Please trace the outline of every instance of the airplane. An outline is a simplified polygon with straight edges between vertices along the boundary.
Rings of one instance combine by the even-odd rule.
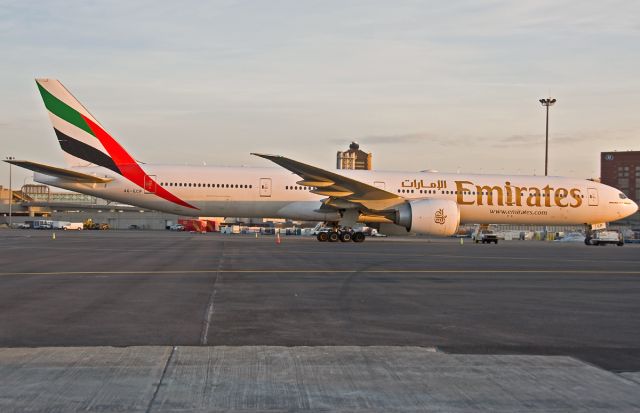
[[[136,161],[76,98],[56,79],[38,78],[36,82],[67,164],[66,168],[29,161],[13,160],[5,161],[33,171],[36,182],[139,207],[186,216],[224,216],[321,221],[327,223],[327,230],[318,234],[318,241],[364,241],[364,233],[351,229],[358,223],[391,223],[414,233],[449,237],[456,233],[460,224],[500,224],[585,225],[588,231],[600,229],[609,222],[624,218],[638,211],[638,205],[617,189],[591,180],[549,176],[471,174],[405,171],[397,172],[362,170],[327,170],[283,156],[253,153],[282,167],[234,167],[149,164]]]

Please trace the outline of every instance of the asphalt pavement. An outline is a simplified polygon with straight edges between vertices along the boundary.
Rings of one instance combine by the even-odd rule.
[[[569,356],[614,372],[640,372],[640,245],[589,247],[579,243],[511,241],[489,246],[451,239],[397,238],[367,240],[363,243],[321,243],[309,238],[283,236],[279,245],[273,236],[230,235],[132,231],[58,231],[54,240],[50,231],[0,230],[0,347],[109,346],[416,346],[457,354],[508,354]]]

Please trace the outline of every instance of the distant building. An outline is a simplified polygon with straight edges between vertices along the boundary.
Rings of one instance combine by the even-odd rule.
[[[359,149],[359,144],[356,142],[352,142],[349,147],[349,150],[343,152],[338,150],[337,155],[337,169],[343,169],[372,170],[372,153],[367,153]]]
[[[624,152],[601,152],[601,183],[615,187],[627,195],[631,199],[640,203],[640,151],[628,151]]]

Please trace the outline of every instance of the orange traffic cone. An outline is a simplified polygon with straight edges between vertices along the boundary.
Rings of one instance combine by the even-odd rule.
[[[280,234],[280,233],[278,230],[276,233],[276,243],[279,244],[281,243]]]

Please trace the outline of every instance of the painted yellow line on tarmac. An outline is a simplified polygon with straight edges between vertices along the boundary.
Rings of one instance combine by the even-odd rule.
[[[403,259],[427,259],[436,257],[441,258],[450,258],[476,260],[487,260],[536,261],[542,260],[538,257],[489,256],[449,254],[433,254],[427,251],[422,254],[404,254],[400,252],[395,252],[389,253],[373,251],[315,251],[276,249],[268,249],[270,250],[254,251],[254,255],[295,254],[322,255],[331,254],[332,256],[345,255],[369,256],[373,255],[378,256],[387,256],[400,257]],[[151,248],[147,249],[139,248],[102,248],[96,249],[93,247],[81,248],[83,247],[74,247],[76,251],[86,250],[97,253],[108,251],[113,252],[157,252],[159,248]],[[593,259],[581,259],[553,258],[545,257],[543,261],[552,262],[560,262],[601,263],[603,260]],[[225,252],[224,257],[245,257],[247,252]],[[619,264],[640,264],[640,260],[615,260]],[[68,250],[68,248],[47,246],[42,248],[48,250]],[[24,247],[8,247],[14,249],[19,249]]]
[[[490,274],[499,273],[503,274],[516,273],[535,273],[572,274],[640,274],[640,271],[621,271],[599,270],[550,270],[552,269],[530,270],[457,270],[436,269],[430,270],[391,269],[365,270],[333,270],[329,269],[317,270],[309,270],[305,269],[297,270],[286,269],[278,270],[268,270],[250,269],[236,270],[212,269],[210,270],[169,270],[147,271],[75,271],[65,272],[61,271],[49,272],[0,272],[0,276],[21,275],[155,275],[193,274],[236,273],[331,273],[341,274],[364,273],[368,274],[373,273],[395,273],[418,274],[444,273],[463,274]]]
[[[399,257],[403,259],[408,258],[424,258],[426,259],[435,257],[444,258],[460,258],[473,260],[477,259],[490,260],[513,260],[538,261],[542,260],[546,261],[569,262],[594,262],[601,263],[603,260],[575,259],[540,257],[524,257],[502,256],[472,255],[446,254],[434,254],[427,251],[421,254],[404,254],[401,252],[392,252],[388,253],[373,251],[365,251],[359,252],[355,251],[332,251],[328,250],[324,251],[287,250],[279,251],[266,251],[265,249],[264,253],[270,255],[274,253],[282,252],[288,254],[320,254],[343,255],[363,255],[390,256]],[[616,260],[615,263],[623,263],[640,264],[640,260]],[[246,253],[238,254],[225,254],[225,256],[239,255],[246,256]]]

